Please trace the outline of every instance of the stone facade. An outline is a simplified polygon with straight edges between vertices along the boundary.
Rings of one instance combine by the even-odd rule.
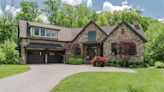
[[[99,29],[98,26],[93,23],[92,23],[90,24],[89,24],[77,38],[76,41],[81,42],[80,46],[81,50],[81,58],[82,56],[85,60],[87,56],[86,55],[87,51],[86,46],[85,47],[82,43],[89,41],[88,40],[88,32],[93,31],[95,31],[96,35],[96,41],[99,42],[101,42],[104,38],[105,40],[106,34]]]
[[[91,23],[92,24],[89,24],[83,32],[78,36],[76,40],[80,42],[84,42],[88,41],[88,32],[91,31],[95,31],[96,33],[96,41],[101,41],[106,37],[105,33],[104,33],[101,31],[100,30],[95,24]]]
[[[112,55],[111,48],[112,46],[110,45],[114,42],[122,41],[126,41],[128,40],[132,41],[136,44],[136,48],[137,54],[135,55],[130,55],[126,56],[129,58],[129,61],[143,61],[144,59],[144,41],[136,34],[128,27],[126,26],[128,25],[123,24],[121,25],[112,33],[111,34],[104,42],[103,46],[104,50],[103,48],[104,51],[103,52],[104,56],[107,56],[111,59],[109,60],[116,61],[121,60],[120,56],[118,55]],[[122,34],[122,30],[124,30],[124,34]]]
[[[27,61],[26,57],[26,53],[27,54],[25,49],[25,45],[26,46],[31,43],[38,43],[51,44],[59,44],[63,45],[64,48],[65,46],[65,42],[61,42],[52,40],[53,41],[49,40],[50,41],[46,40],[42,40],[28,39],[22,39],[20,43],[21,47],[21,56],[20,61],[23,61],[20,63],[26,64],[26,59]]]

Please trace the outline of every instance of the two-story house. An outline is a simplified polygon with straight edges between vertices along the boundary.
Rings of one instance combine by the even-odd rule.
[[[95,55],[98,55],[95,53],[99,53],[99,55],[106,56],[113,60],[118,60],[118,54],[116,54],[117,50],[113,50],[114,47],[116,42],[121,41],[125,41],[129,40],[136,44],[136,46],[135,53],[131,54],[128,55],[129,59],[129,61],[143,61],[144,59],[144,44],[146,40],[143,29],[142,29],[141,25],[137,24],[131,25],[125,22],[122,22],[118,25],[114,26],[102,27],[91,21],[83,28],[70,28],[62,27],[51,25],[37,23],[26,21],[20,20],[19,23],[19,46],[20,58],[21,62],[26,64],[26,63],[30,64],[37,63],[64,63],[66,59],[67,55],[66,56],[67,51],[65,49],[65,45],[70,42],[76,41],[80,42],[80,50],[81,50],[80,54],[87,62],[87,60],[91,60]]]

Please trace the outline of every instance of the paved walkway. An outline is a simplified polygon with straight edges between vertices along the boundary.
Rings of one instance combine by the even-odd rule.
[[[136,72],[130,69],[121,68],[101,67],[93,67],[90,65],[75,65],[57,64],[46,64],[44,65],[29,65],[31,68],[31,70],[27,72],[20,74],[9,77],[8,78],[0,79],[0,92],[48,92],[55,86],[63,79],[66,77],[76,73],[83,72],[93,72],[97,71],[102,72]]]

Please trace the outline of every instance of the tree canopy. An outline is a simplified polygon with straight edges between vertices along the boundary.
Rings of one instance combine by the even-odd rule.
[[[37,2],[36,2],[22,1],[21,4],[21,10],[17,15],[17,19],[21,20],[20,19],[22,20],[33,21],[38,17],[40,13],[38,9],[39,8],[39,4],[38,6]]]

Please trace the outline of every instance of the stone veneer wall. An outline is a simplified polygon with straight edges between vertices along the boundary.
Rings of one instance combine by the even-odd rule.
[[[65,42],[59,42],[55,41],[51,40],[53,41],[49,40],[38,40],[26,39],[22,39],[20,43],[21,47],[21,59],[20,57],[21,63],[26,64],[26,55],[25,48],[24,47],[30,43],[39,43],[52,44],[60,44],[64,46],[65,46]]]
[[[84,31],[80,34],[76,40],[76,41],[83,42],[88,41],[88,32],[91,31],[95,31],[96,33],[96,41],[100,41],[99,42],[103,40],[106,36],[105,33],[104,33],[93,23],[92,23],[88,25]],[[80,45],[81,51],[81,57],[85,58],[86,57],[85,53],[86,55],[86,49],[82,44]]]
[[[133,41],[136,45],[136,49],[137,53],[136,55],[128,55],[129,61],[143,61],[144,59],[144,43],[142,39],[131,30],[124,24],[123,24],[113,32],[105,41],[103,47],[104,48],[103,51],[104,56],[107,56],[111,59],[109,60],[118,61],[122,59],[118,56],[120,55],[112,55],[111,48],[111,44],[114,42],[121,41],[125,40],[123,41],[129,40]],[[124,30],[124,34],[122,34],[122,27]]]
[[[95,24],[91,23],[92,24],[88,25],[86,29],[80,34],[76,40],[80,42],[83,42],[88,41],[88,32],[91,31],[95,31],[96,33],[96,41],[102,41],[106,36]]]

